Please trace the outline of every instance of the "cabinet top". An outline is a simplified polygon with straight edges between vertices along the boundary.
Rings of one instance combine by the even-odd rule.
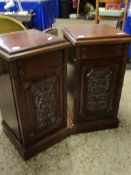
[[[70,44],[63,39],[61,39],[53,35],[36,30],[32,29],[31,30],[21,31],[14,32],[0,35],[0,58],[5,59],[9,61],[15,60],[20,58],[21,57],[27,55],[25,56],[47,52],[55,50],[62,48],[68,47],[69,45]]]
[[[131,37],[129,37],[129,35],[125,33],[124,32],[117,29],[108,25],[102,24],[84,24],[78,25],[77,24],[73,25],[65,26],[63,29],[63,33],[66,38],[74,45],[78,45],[89,44],[98,44],[107,43],[112,42],[110,43],[117,42],[129,42],[131,41]]]

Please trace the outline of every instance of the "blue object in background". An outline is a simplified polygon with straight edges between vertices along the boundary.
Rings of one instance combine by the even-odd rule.
[[[59,17],[60,14],[59,13],[60,9],[59,11],[59,0],[54,0],[54,7],[55,17]]]
[[[32,4],[29,1],[28,4],[23,2],[22,5],[25,10],[30,10],[35,13],[35,15],[30,22],[30,27],[32,28],[36,28],[42,31],[43,30],[47,28],[52,26],[52,25],[55,21],[54,3],[52,0],[47,0],[49,1],[45,1],[37,3],[32,2]],[[32,9],[28,9],[29,5],[30,7],[32,6]]]
[[[128,5],[129,3],[128,8],[126,21],[124,27],[124,32],[129,33],[127,34],[131,35],[131,0],[129,0],[129,1]],[[129,58],[131,58],[131,42],[130,44],[128,54]]]
[[[33,1],[29,1],[23,0],[21,3],[24,10],[30,11],[36,14],[33,16],[29,24],[31,28],[35,28],[41,30],[41,31],[48,28],[52,26],[52,25],[55,21],[55,17],[58,17],[59,15],[59,7],[58,0],[49,0]],[[2,12],[6,11],[4,9],[5,2],[0,2],[0,11]],[[12,8],[10,8],[10,11],[18,11],[17,7],[17,3],[16,2],[16,6]]]

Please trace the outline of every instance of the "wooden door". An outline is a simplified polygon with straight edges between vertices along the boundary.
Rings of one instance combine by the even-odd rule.
[[[111,61],[106,61],[98,59],[96,61],[94,60],[80,60],[79,65],[79,76],[78,76],[80,83],[80,85],[78,85],[78,97],[79,97],[76,109],[77,122],[82,122],[90,120],[101,120],[101,119],[114,117],[115,108],[117,100],[118,95],[118,89],[120,85],[120,68],[119,64],[116,63]]]

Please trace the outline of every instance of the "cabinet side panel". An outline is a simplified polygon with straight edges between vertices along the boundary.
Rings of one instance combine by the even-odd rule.
[[[17,118],[17,116],[15,106],[14,98],[12,89],[12,85],[11,81],[9,68],[8,63],[4,62],[5,61],[0,61],[0,109],[2,114],[2,118],[6,123],[11,130],[20,141],[21,139],[19,129]]]

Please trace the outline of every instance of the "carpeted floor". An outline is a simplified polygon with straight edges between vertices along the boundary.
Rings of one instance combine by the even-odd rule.
[[[26,162],[24,162],[8,139],[5,135],[0,128],[0,175],[131,175],[131,67],[129,64],[125,76],[121,100],[118,117],[120,120],[120,124],[119,128],[115,129],[108,130],[89,133],[82,134],[71,136],[43,152],[39,154],[30,160]],[[58,19],[56,26],[59,25],[60,21]]]

